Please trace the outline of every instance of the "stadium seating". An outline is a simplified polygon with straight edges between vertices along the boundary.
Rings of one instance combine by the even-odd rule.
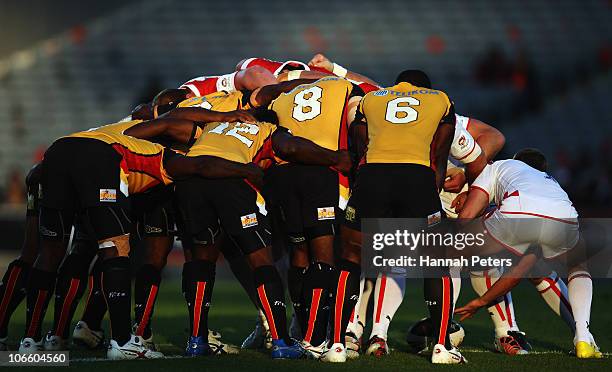
[[[336,1],[314,0],[290,5],[279,0],[260,1],[204,2],[196,0],[167,1],[155,0],[128,5],[111,15],[86,25],[78,34],[66,33],[0,62],[0,174],[15,166],[24,171],[31,165],[35,149],[47,146],[53,139],[69,132],[100,125],[126,116],[135,104],[150,98],[155,89],[175,86],[196,75],[228,73],[240,59],[252,55],[279,59],[290,58],[308,60],[314,51],[326,52],[339,62],[385,83],[390,82],[398,70],[408,67],[421,67],[431,74],[436,85],[448,90],[462,113],[485,112],[491,108],[502,113],[500,125],[510,116],[502,103],[512,97],[511,88],[495,86],[484,88],[473,81],[474,65],[493,45],[510,57],[522,49],[527,52],[541,86],[573,73],[578,63],[592,69],[598,48],[611,37],[607,17],[609,6],[605,1],[587,0],[581,2],[540,0],[516,2],[466,1]],[[575,94],[555,98],[540,115],[522,119],[509,133],[511,146],[520,146],[530,138],[526,133],[544,128],[554,140],[544,145],[567,142],[558,125],[573,125],[577,119],[594,124],[580,132],[581,140],[600,131],[595,125],[603,117],[610,119],[606,104],[612,97],[610,75]]]

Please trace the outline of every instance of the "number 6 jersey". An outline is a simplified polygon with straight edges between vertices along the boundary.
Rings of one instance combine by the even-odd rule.
[[[452,103],[444,92],[436,90],[418,87],[406,82],[402,82],[394,86],[377,91],[368,93],[362,100],[358,108],[357,117],[366,120],[369,141],[365,159],[365,163],[408,163],[425,165],[431,167],[431,159],[430,148],[435,133],[440,122],[449,121],[454,122],[454,111]]]

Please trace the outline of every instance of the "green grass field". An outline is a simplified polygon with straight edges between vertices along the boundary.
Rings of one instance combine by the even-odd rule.
[[[272,369],[298,371],[327,370],[342,370],[361,371],[378,369],[389,370],[409,370],[422,371],[449,368],[478,371],[603,370],[612,370],[612,359],[609,354],[602,360],[579,360],[567,354],[572,346],[572,336],[563,322],[547,308],[532,286],[526,283],[522,284],[513,292],[519,327],[527,333],[535,351],[532,355],[511,357],[492,352],[492,329],[487,314],[483,312],[463,324],[467,334],[461,350],[470,364],[459,366],[433,366],[426,359],[406,352],[405,333],[409,326],[426,314],[420,281],[409,282],[405,300],[391,326],[389,345],[393,349],[391,355],[383,359],[363,356],[358,360],[339,365],[332,365],[312,360],[296,361],[272,361],[265,352],[243,351],[239,356],[220,356],[191,359],[180,358],[187,336],[187,325],[186,308],[180,292],[180,281],[167,279],[162,286],[153,326],[157,343],[165,354],[174,357],[167,360],[110,362],[103,360],[105,351],[72,350],[70,354],[71,367],[55,367],[62,370],[69,369],[95,371],[155,371],[208,369],[225,371],[248,370],[266,371]],[[220,280],[216,285],[210,317],[211,328],[221,332],[225,341],[238,344],[250,333],[254,324],[255,312],[238,285],[230,280]],[[592,331],[604,353],[612,350],[612,285],[612,281],[594,283],[595,296],[592,314]],[[24,325],[23,307],[19,307],[14,317],[10,335],[14,350]],[[464,290],[459,304],[465,303],[473,294],[468,282],[464,282]],[[51,309],[47,314],[48,319],[52,313]]]

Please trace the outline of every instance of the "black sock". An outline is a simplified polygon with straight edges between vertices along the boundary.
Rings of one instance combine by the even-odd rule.
[[[37,341],[41,339],[41,329],[45,314],[54,289],[56,278],[56,273],[43,271],[36,268],[32,268],[30,274],[27,285],[26,333],[24,337],[30,337]]]
[[[333,307],[330,320],[331,326],[331,343],[344,343],[346,329],[352,313],[356,305],[359,296],[361,268],[360,265],[347,260],[342,259],[337,262],[337,269],[336,282],[331,292],[331,304]]]
[[[433,336],[435,344],[443,344],[448,350],[452,347],[450,343],[448,332],[452,318],[453,305],[452,282],[447,272],[447,276],[429,277],[424,277],[424,298],[429,310],[433,328]]]
[[[130,262],[129,257],[116,257],[104,260],[102,272],[102,287],[109,313],[111,328],[111,336],[119,345],[123,345],[131,339],[131,285]]]
[[[258,305],[258,298],[256,289],[253,283],[253,272],[246,259],[244,256],[233,256],[235,257],[226,258],[232,272],[243,288],[247,294],[249,298],[256,308]]]
[[[81,320],[85,322],[90,329],[98,331],[101,330],[101,324],[107,309],[107,307],[102,290],[102,285],[101,281],[102,277],[102,268],[103,260],[98,257],[88,278],[89,291],[86,304]]]
[[[321,345],[325,340],[327,336],[327,327],[329,323],[330,306],[329,299],[329,294],[333,286],[333,282],[337,277],[335,268],[325,263],[319,262],[315,262],[310,265],[306,271],[304,281],[304,296],[305,312],[308,316],[306,331],[304,334],[304,340],[316,346]]]
[[[0,284],[0,338],[6,337],[8,333],[8,324],[13,313],[26,296],[26,284],[31,268],[31,264],[25,262],[17,258],[9,264]]]
[[[151,321],[153,314],[158,291],[161,280],[161,271],[149,264],[145,264],[137,271],[135,281],[135,320],[137,327],[135,334],[146,339],[151,338]]]
[[[53,327],[51,331],[53,335],[59,336],[65,339],[69,338],[70,324],[80,299],[83,295],[87,286],[87,277],[91,256],[76,253],[67,256],[59,270],[55,292],[54,319]]]
[[[290,298],[292,302],[293,310],[301,329],[303,335],[305,334],[307,325],[308,319],[303,300],[303,295],[305,272],[305,267],[290,266],[288,270],[288,290]]]
[[[288,340],[286,310],[284,290],[280,275],[275,267],[271,265],[268,265],[259,267],[254,270],[254,278],[259,300],[260,307],[263,311],[266,317],[271,333],[273,339],[281,339]]]
[[[208,333],[208,315],[214,286],[216,271],[216,267],[215,263],[203,260],[195,260],[190,262],[186,262],[183,267],[184,287],[184,295],[188,306],[190,321],[190,335],[195,337],[202,336],[207,341]]]

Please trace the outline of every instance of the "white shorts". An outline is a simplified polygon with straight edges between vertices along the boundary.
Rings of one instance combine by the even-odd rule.
[[[556,218],[551,216],[537,215],[524,212],[510,212],[497,209],[483,217],[483,223],[486,230],[493,239],[515,254],[523,256],[531,244],[540,245],[544,258],[550,259],[565,253],[577,244],[579,237],[579,225],[577,219]]]
[[[236,90],[235,85],[235,77],[237,73],[238,72],[233,72],[233,73],[222,75],[217,77],[216,87],[218,91],[223,91],[232,92]]]

